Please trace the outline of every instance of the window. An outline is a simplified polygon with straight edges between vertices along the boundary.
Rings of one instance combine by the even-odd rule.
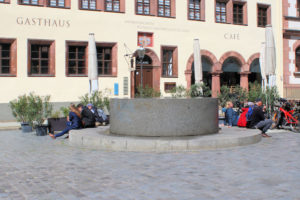
[[[20,0],[21,5],[22,4],[35,5],[39,5],[39,0]]]
[[[201,9],[200,0],[189,0],[189,19],[194,20],[200,20],[201,18],[200,11]]]
[[[49,74],[49,67],[50,51],[50,45],[41,45],[33,44],[31,45],[31,49],[30,56],[31,54],[30,65],[30,70],[29,74],[34,75]]]
[[[136,13],[139,14],[149,15],[150,13],[150,0],[137,0],[136,9]]]
[[[227,4],[226,2],[218,1],[216,3],[216,22],[226,23],[226,4]]]
[[[98,75],[112,75],[112,47],[107,47],[97,46],[97,52],[98,70]]]
[[[67,74],[70,75],[85,75],[86,73],[86,50],[87,46],[85,45],[69,45],[68,48],[68,57],[67,70]]]
[[[170,93],[172,89],[174,89],[176,87],[176,83],[174,82],[165,82],[164,86],[164,90],[166,93]]]
[[[161,49],[162,71],[162,76],[165,77],[177,77],[178,75],[178,51],[177,47],[171,46],[162,46]]]
[[[258,26],[261,27],[265,27],[268,23],[269,19],[268,18],[268,7],[266,6],[258,5]]]
[[[105,10],[107,11],[120,12],[120,0],[105,0]]]
[[[10,3],[10,0],[0,0],[0,3]]]
[[[1,76],[3,74],[8,74],[12,73],[10,71],[11,62],[10,64],[11,57],[10,53],[11,45],[10,43],[0,43],[0,72]]]
[[[83,9],[92,10],[96,10],[96,0],[81,0],[81,8]]]
[[[243,17],[243,6],[245,5],[237,3],[236,3],[234,4],[233,5],[233,23],[236,24],[244,24],[243,19],[244,15]]]
[[[296,52],[296,71],[299,72],[300,70],[300,47],[297,48],[295,54]]]
[[[49,6],[52,7],[65,7],[65,0],[49,0]]]
[[[171,0],[158,0],[158,16],[170,17],[171,15]]]

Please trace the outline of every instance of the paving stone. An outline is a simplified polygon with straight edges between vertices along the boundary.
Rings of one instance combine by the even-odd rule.
[[[32,133],[26,134],[17,131],[0,131],[0,200],[13,199],[36,199],[40,200],[57,199],[84,199],[145,200],[168,200],[231,199],[262,199],[273,200],[300,199],[300,134],[289,132],[270,132],[273,138],[263,138],[261,142],[252,145],[216,150],[206,150],[195,152],[152,153],[116,152],[78,148],[68,146],[68,140],[64,139],[53,140],[49,137],[38,137]],[[166,145],[162,143],[158,145]]]

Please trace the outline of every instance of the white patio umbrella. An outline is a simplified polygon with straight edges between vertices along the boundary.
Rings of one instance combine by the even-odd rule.
[[[194,39],[193,47],[194,53],[194,66],[195,82],[197,84],[202,83],[203,79],[202,66],[201,56],[201,52],[199,51],[201,51],[200,46],[199,39]]]
[[[268,78],[269,76],[268,84],[270,87],[275,86],[276,82],[276,78],[275,74],[276,68],[276,53],[274,36],[272,27],[271,25],[267,25],[266,27],[265,34],[265,41],[266,39],[265,48],[265,73]]]
[[[265,43],[264,41],[261,45],[261,49],[259,61],[260,64],[260,68],[262,80],[262,89],[265,90],[266,88],[266,81],[265,66]]]
[[[96,45],[95,40],[94,33],[90,33],[89,35],[88,52],[88,69],[89,87],[89,93],[91,94],[98,91],[98,75],[97,60],[97,56]]]

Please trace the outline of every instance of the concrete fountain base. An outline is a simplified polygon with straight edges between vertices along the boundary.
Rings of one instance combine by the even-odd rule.
[[[198,136],[170,137],[149,137],[127,136],[123,136],[110,134],[109,127],[99,127],[97,128],[74,130],[70,131],[69,140],[69,145],[93,149],[112,151],[122,151],[145,152],[169,152],[192,151],[206,150],[213,149],[224,148],[248,145],[256,143],[261,140],[261,136],[260,131],[241,128],[223,128],[217,134]]]

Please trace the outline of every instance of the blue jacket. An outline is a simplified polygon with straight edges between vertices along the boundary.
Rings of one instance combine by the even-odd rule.
[[[69,126],[73,129],[77,129],[82,127],[81,119],[73,112],[69,112],[69,122],[66,124]]]
[[[235,112],[232,108],[228,108],[227,110],[226,108],[225,115],[225,124],[229,126],[237,126],[238,121],[239,117],[237,112]]]

